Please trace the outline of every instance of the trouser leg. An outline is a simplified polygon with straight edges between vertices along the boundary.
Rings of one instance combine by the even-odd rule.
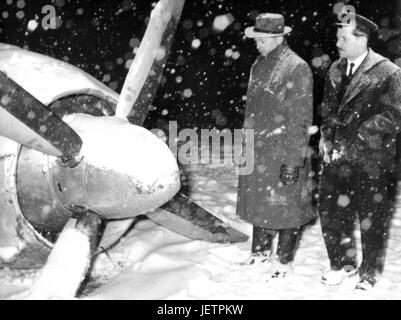
[[[361,208],[358,213],[360,222],[361,232],[362,251],[363,259],[359,271],[362,278],[375,282],[375,275],[383,272],[386,244],[388,238],[390,223],[394,210],[393,188],[395,187],[395,182],[387,175],[383,173],[378,176],[372,176],[367,173],[363,173],[360,185],[360,198]]]
[[[280,263],[285,264],[291,263],[294,259],[297,246],[300,234],[301,233],[300,228],[294,228],[292,229],[283,229],[279,231],[279,237],[277,249],[277,254],[279,258]]]
[[[347,164],[338,164],[324,167],[320,181],[319,200],[319,211],[321,222],[322,231],[332,270],[339,270],[346,265],[351,265],[356,267],[356,250],[353,232],[355,228],[355,213],[354,208],[355,204],[354,193],[354,184],[357,179],[357,173],[352,167]]]
[[[274,235],[274,231],[262,227],[254,226],[253,225],[253,230],[252,249],[252,253],[260,253],[265,252],[271,250],[272,243]]]

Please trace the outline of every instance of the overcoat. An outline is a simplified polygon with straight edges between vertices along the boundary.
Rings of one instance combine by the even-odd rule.
[[[333,63],[327,76],[321,114],[323,119],[321,128],[322,140],[329,143],[329,149],[334,160],[339,159],[368,168],[391,172],[395,169],[396,139],[401,127],[401,69],[386,58],[369,49],[368,55],[356,71],[342,97],[339,95],[346,67],[346,59],[341,59]]]
[[[252,67],[248,86],[244,128],[254,130],[254,171],[250,175],[239,175],[237,214],[244,220],[257,226],[272,229],[285,229],[299,227],[309,222],[315,215],[311,207],[311,200],[310,196],[311,182],[309,175],[310,161],[308,157],[308,128],[312,125],[313,109],[313,80],[312,73],[308,64],[293,52],[285,42],[265,57],[258,57]],[[301,168],[298,182],[292,185],[283,185],[279,178],[281,165],[297,166]]]

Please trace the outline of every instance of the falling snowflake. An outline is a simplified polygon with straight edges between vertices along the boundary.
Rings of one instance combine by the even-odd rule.
[[[129,69],[131,66],[133,62],[133,59],[128,59],[130,60],[127,60],[125,64],[125,68]]]
[[[187,88],[189,89],[185,89],[183,92],[183,96],[186,98],[190,98],[191,97],[193,93],[191,89]]]
[[[202,42],[198,39],[195,39],[193,40],[191,45],[193,49],[198,49],[200,47],[201,43]]]
[[[319,130],[318,126],[311,126],[309,127],[308,128],[308,135],[312,135],[316,134]]]
[[[234,22],[235,18],[234,17],[231,13],[223,15],[217,16],[216,16],[213,23],[213,27],[215,31],[221,32],[223,31]]]
[[[39,24],[37,21],[32,19],[32,20],[29,21],[27,27],[28,31],[32,32],[35,31]]]
[[[26,5],[24,0],[18,0],[17,3],[17,8],[22,9],[26,6],[24,5]]]
[[[339,207],[343,207],[343,208],[347,207],[350,203],[351,202],[349,197],[346,195],[341,195],[338,197],[337,204]]]

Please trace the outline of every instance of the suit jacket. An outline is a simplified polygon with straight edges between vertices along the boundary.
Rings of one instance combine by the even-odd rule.
[[[396,146],[396,137],[401,128],[401,69],[386,58],[369,49],[368,55],[356,71],[349,84],[341,100],[337,97],[341,87],[346,66],[346,59],[341,59],[333,63],[327,75],[323,102],[321,112],[323,121],[321,127],[322,139],[332,143],[332,154],[336,153],[341,158],[352,163],[356,163],[394,169]]]

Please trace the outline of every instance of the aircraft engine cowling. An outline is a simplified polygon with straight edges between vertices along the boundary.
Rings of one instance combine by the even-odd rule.
[[[82,159],[76,167],[70,168],[63,165],[58,159],[28,148],[21,148],[18,160],[17,173],[17,190],[21,209],[28,221],[37,228],[55,232],[61,229],[72,212],[83,208],[90,209],[106,219],[118,219],[131,218],[157,208],[165,203],[177,193],[180,187],[179,170],[175,159],[168,146],[148,130],[113,117],[97,117],[81,114],[73,114],[65,117],[65,121],[79,134],[83,141],[81,153]]]

